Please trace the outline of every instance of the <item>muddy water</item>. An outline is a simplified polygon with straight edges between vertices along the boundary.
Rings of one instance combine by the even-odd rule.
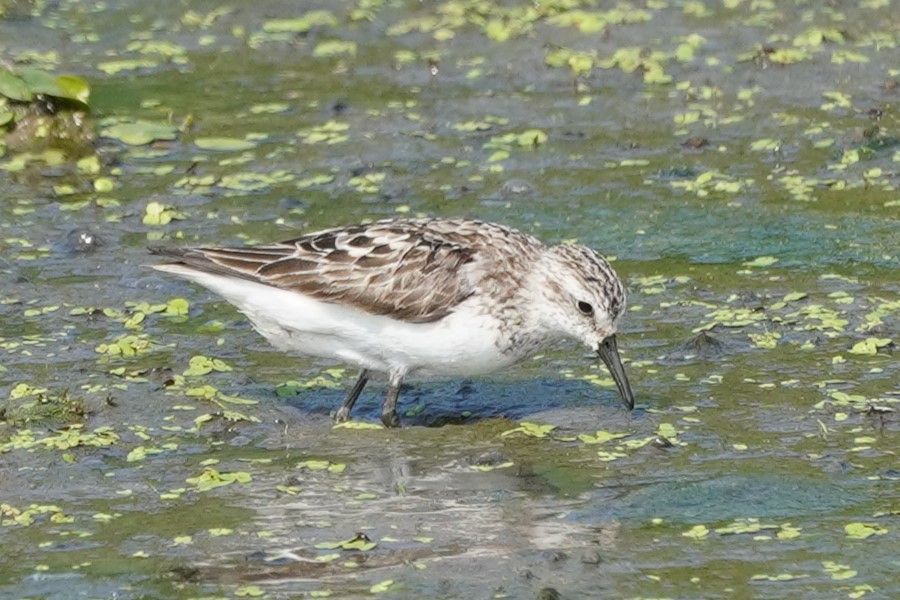
[[[702,597],[887,598],[897,596],[898,488],[898,179],[896,33],[889,3],[818,7],[802,3],[651,3],[609,10],[483,3],[285,3],[164,5],[67,3],[49,7],[13,6],[0,21],[0,48],[6,61],[33,61],[91,81],[91,116],[100,134],[97,169],[68,157],[0,157],[0,395],[6,421],[0,427],[0,597],[69,598],[317,597],[490,598]],[[422,214],[505,221],[549,241],[577,239],[613,256],[630,289],[629,314],[620,342],[639,404],[625,414],[606,375],[579,347],[558,347],[513,370],[473,381],[413,381],[401,400],[402,430],[332,428],[330,416],[355,376],[342,366],[284,356],[269,348],[234,310],[202,290],[147,271],[147,244],[272,242],[303,231],[366,219]],[[109,129],[118,121],[171,126],[171,138],[127,146]],[[376,380],[358,404],[360,423],[375,425],[383,386]],[[231,138],[225,150],[207,138]]]

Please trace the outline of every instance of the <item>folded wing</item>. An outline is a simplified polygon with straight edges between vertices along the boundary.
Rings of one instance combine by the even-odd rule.
[[[211,274],[244,279],[303,294],[318,300],[351,306],[370,314],[387,315],[403,321],[420,323],[438,321],[475,292],[479,270],[474,264],[480,249],[428,228],[427,221],[395,221],[327,230],[280,243],[242,248],[151,248],[152,253],[166,256],[191,269]]]

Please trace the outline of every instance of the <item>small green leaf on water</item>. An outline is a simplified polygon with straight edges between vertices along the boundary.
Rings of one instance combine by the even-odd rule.
[[[382,593],[386,591],[393,585],[394,581],[392,580],[386,580],[374,585],[370,587],[370,593]]]
[[[189,368],[183,372],[184,376],[198,376],[207,374],[213,371],[222,372],[229,372],[233,369],[223,361],[219,359],[215,359],[200,355],[195,355],[189,361]]]
[[[874,355],[878,353],[878,349],[888,346],[892,343],[892,338],[877,338],[871,337],[854,345],[848,352],[852,354],[865,355]]]
[[[545,143],[549,136],[543,131],[535,129],[533,130],[528,130],[518,135],[516,140],[519,146],[529,148],[535,148]]]
[[[849,579],[856,576],[858,572],[855,570],[851,569],[849,565],[845,565],[833,562],[834,561],[823,561],[822,563],[824,571],[831,574],[832,579],[839,580]]]
[[[778,526],[774,524],[766,524],[760,523],[759,519],[755,518],[741,518],[728,525],[717,528],[713,531],[722,535],[740,534],[749,533],[757,533],[763,530],[776,529]]]
[[[709,533],[709,529],[704,525],[696,525],[689,530],[682,533],[682,536],[687,537],[694,539],[703,539],[707,537]]]
[[[305,33],[316,27],[337,27],[339,23],[336,18],[331,12],[324,10],[314,10],[308,12],[297,18],[273,19],[263,23],[263,31],[270,33]]]
[[[253,585],[247,585],[236,588],[234,591],[235,596],[242,597],[258,597],[263,596],[265,592],[259,586]]]
[[[754,346],[766,349],[772,349],[776,347],[778,340],[782,337],[780,333],[776,332],[757,333],[752,333],[748,334],[753,343]]]
[[[168,124],[143,121],[137,121],[128,123],[120,123],[101,129],[101,136],[118,140],[128,145],[145,145],[157,140],[175,140],[178,131],[176,127]]]
[[[189,301],[183,298],[173,298],[166,304],[166,308],[162,313],[168,316],[184,316],[188,314],[189,310]]]
[[[110,75],[114,75],[120,72],[142,69],[150,69],[159,66],[159,61],[149,58],[139,58],[135,59],[129,59],[106,61],[101,61],[95,66],[100,70]]]
[[[115,181],[107,177],[100,177],[95,179],[93,183],[94,190],[101,193],[107,193],[115,189]]]
[[[776,535],[777,539],[792,539],[801,536],[801,528],[793,526],[788,523],[780,525],[780,529]]]
[[[793,292],[784,296],[782,300],[784,302],[791,302],[800,300],[806,298],[808,294],[801,292]]]
[[[237,138],[217,137],[202,137],[194,140],[194,144],[199,148],[204,150],[223,151],[240,151],[252,149],[258,145],[254,142]]]
[[[334,425],[332,429],[354,429],[358,430],[375,429],[384,429],[383,425],[375,423],[356,421],[345,421]]]
[[[221,415],[224,419],[235,422],[242,421],[257,423],[261,421],[258,417],[247,415],[239,412],[225,409],[221,411]],[[220,399],[231,402],[235,399],[231,397],[220,396]],[[256,401],[243,401],[243,403],[256,403]]]
[[[145,225],[156,226],[161,226],[169,224],[173,220],[185,219],[184,215],[176,211],[174,207],[154,201],[150,201],[146,207],[143,222]]]
[[[749,267],[767,267],[772,265],[779,261],[777,258],[770,256],[763,256],[750,261],[744,262],[743,265]]]
[[[363,534],[358,534],[351,539],[332,542],[322,542],[315,545],[315,548],[328,550],[335,549],[352,550],[367,551],[376,547],[377,543],[370,540]]]
[[[56,77],[55,84],[57,91],[56,96],[77,101],[87,105],[90,95],[90,85],[81,77],[66,75]]]
[[[296,181],[295,185],[300,189],[305,189],[316,186],[329,184],[333,182],[335,178],[333,175],[327,174],[320,174],[318,175],[314,175],[310,177]]]
[[[601,444],[609,441],[626,437],[629,434],[623,433],[611,433],[606,431],[598,430],[595,435],[583,434],[578,435],[577,439],[583,443],[588,444]]]
[[[845,533],[849,539],[866,539],[874,535],[885,535],[889,530],[872,523],[852,522],[844,526]]]
[[[331,562],[342,557],[340,553],[332,553],[316,557],[316,560],[320,562]]]
[[[657,435],[667,438],[669,440],[674,442],[678,432],[672,423],[663,422],[658,425],[657,430]]]
[[[19,102],[30,102],[34,97],[29,87],[22,78],[6,70],[0,70],[0,95]]]
[[[250,114],[273,114],[285,112],[290,109],[290,105],[286,103],[262,103],[253,105],[249,109]]]
[[[782,144],[780,140],[777,140],[765,138],[766,139],[760,139],[753,142],[749,148],[753,151],[769,151],[769,152],[777,150]]]
[[[518,427],[506,431],[501,434],[501,437],[505,437],[517,433],[521,433],[528,436],[542,438],[546,436],[557,427],[553,425],[541,425],[528,422],[521,422]]]
[[[233,483],[249,483],[252,479],[249,473],[243,472],[234,472],[230,473],[226,472],[221,473],[214,469],[207,467],[200,475],[191,478],[187,478],[186,482],[195,486],[198,491],[206,491]]]
[[[750,577],[751,581],[770,581],[777,582],[792,581],[799,578],[804,578],[808,576],[804,575],[795,575],[787,573],[783,573],[775,575],[763,574],[757,574]]]
[[[332,463],[326,460],[308,460],[300,462],[295,466],[298,468],[306,468],[315,471],[326,471],[333,473],[341,473],[345,471],[347,465],[343,463]]]
[[[313,56],[320,57],[329,57],[339,55],[346,55],[355,56],[357,52],[357,44],[351,41],[335,40],[325,40],[317,45],[313,52]]]
[[[482,472],[486,472],[495,470],[499,469],[508,468],[514,466],[514,462],[508,461],[503,463],[492,465],[469,465],[469,469],[476,471]]]
[[[497,150],[490,155],[487,160],[489,162],[497,162],[502,161],[508,159],[510,155],[508,151],[502,150]]]

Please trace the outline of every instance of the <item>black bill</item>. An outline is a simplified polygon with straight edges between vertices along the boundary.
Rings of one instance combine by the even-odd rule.
[[[615,334],[606,338],[597,348],[597,353],[606,366],[615,382],[623,402],[628,409],[632,410],[634,406],[634,398],[633,393],[617,348],[616,339]]]

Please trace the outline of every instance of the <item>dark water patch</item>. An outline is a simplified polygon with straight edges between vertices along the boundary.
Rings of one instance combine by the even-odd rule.
[[[832,480],[801,475],[793,476],[760,473],[753,475],[729,475],[692,482],[672,481],[650,484],[616,497],[614,502],[603,502],[601,506],[581,510],[575,518],[581,521],[592,520],[622,519],[644,521],[659,518],[676,523],[715,523],[742,518],[760,518],[779,519],[817,516],[831,512],[848,510],[865,502],[866,493],[857,486],[838,483]]]
[[[526,420],[540,413],[556,409],[589,409],[594,405],[614,405],[620,403],[614,388],[601,388],[581,382],[549,379],[489,379],[411,383],[403,388],[398,408],[404,425],[433,427],[453,423],[470,423],[485,419],[505,418],[512,420]],[[332,414],[346,397],[347,389],[300,392],[295,399],[290,399],[288,403],[304,412]],[[383,384],[376,380],[369,384],[353,411],[354,418],[378,423],[383,399]]]

